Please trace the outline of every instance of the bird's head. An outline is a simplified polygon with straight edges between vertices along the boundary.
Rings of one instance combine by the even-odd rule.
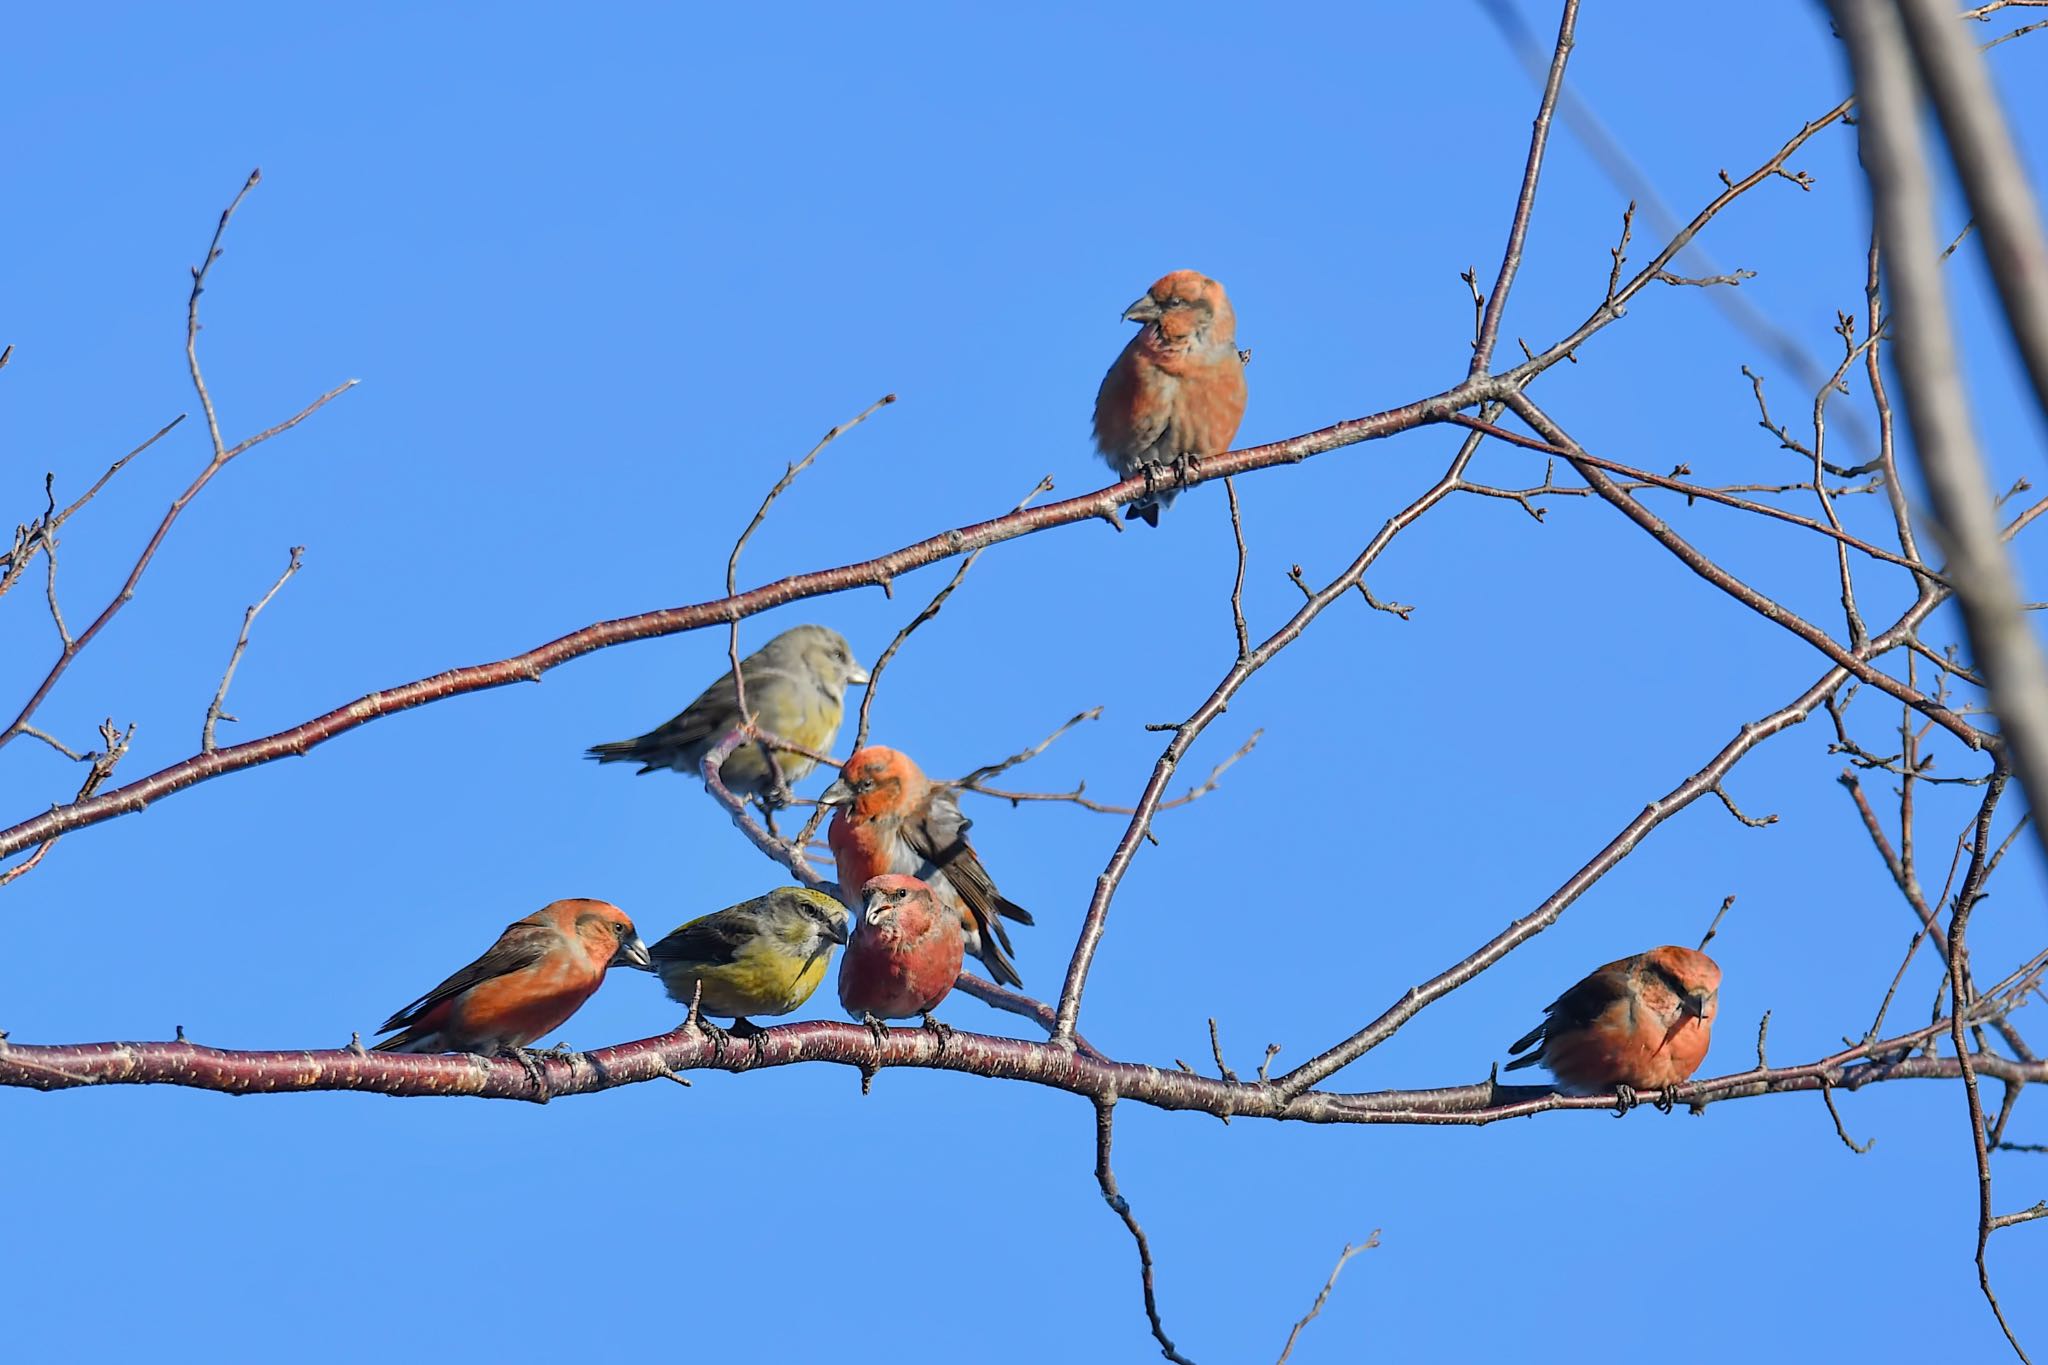
[[[766,896],[764,909],[770,933],[791,951],[806,957],[829,951],[831,946],[846,944],[851,928],[851,916],[843,905],[827,893],[806,887],[789,886],[777,889]]]
[[[822,689],[835,698],[842,697],[848,685],[868,683],[869,674],[856,660],[847,641],[837,632],[821,625],[799,625],[774,638],[759,652],[765,661],[798,676],[811,676]]]
[[[932,921],[936,904],[930,887],[920,879],[900,874],[886,874],[867,881],[860,890],[862,909],[860,932],[874,932],[892,935],[914,936],[923,933]]]
[[[1697,950],[1667,944],[1644,954],[1643,963],[1649,986],[1671,997],[1671,1006],[1680,1016],[1698,1019],[1703,1026],[1710,1024],[1717,1010],[1721,971],[1713,960]]]
[[[1221,284],[1195,270],[1176,270],[1164,276],[1123,312],[1124,319],[1146,324],[1164,344],[1174,348],[1235,348],[1235,315]]]
[[[595,899],[573,899],[557,902],[551,908],[569,920],[575,934],[586,944],[592,959],[603,961],[608,966],[622,966],[652,971],[652,960],[631,919],[615,905]]]
[[[883,746],[869,746],[850,755],[838,778],[819,798],[827,806],[844,806],[853,820],[863,822],[903,811],[918,800],[929,783],[915,763],[903,752]]]

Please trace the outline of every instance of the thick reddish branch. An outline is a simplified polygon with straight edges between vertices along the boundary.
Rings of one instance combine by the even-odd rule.
[[[885,585],[913,569],[1048,528],[1112,515],[1120,505],[1147,492],[1145,480],[1137,476],[1087,495],[1021,511],[945,532],[866,561],[788,577],[727,598],[599,622],[509,658],[450,670],[397,687],[373,692],[307,721],[267,736],[194,756],[94,798],[55,809],[0,832],[0,859],[62,834],[140,810],[156,800],[206,780],[288,756],[300,756],[328,740],[377,719],[448,697],[538,679],[547,671],[596,650],[728,622],[795,601],[865,586]],[[1186,478],[1189,485],[1256,470],[1297,463],[1319,453],[1445,420],[1459,409],[1491,396],[1498,383],[1482,378],[1425,399],[1278,442],[1242,449],[1201,462]]]
[[[457,1054],[416,1055],[354,1050],[232,1051],[185,1042],[137,1042],[41,1046],[0,1043],[0,1085],[52,1090],[101,1085],[169,1084],[235,1095],[350,1090],[398,1096],[461,1096],[528,1101],[591,1093],[700,1070],[742,1071],[812,1062],[836,1062],[870,1074],[892,1067],[935,1069],[1038,1084],[1098,1099],[1112,1097],[1167,1109],[1310,1123],[1473,1125],[1560,1109],[1612,1110],[1612,1097],[1564,1097],[1542,1087],[1480,1083],[1434,1089],[1342,1094],[1316,1091],[1290,1097],[1274,1084],[1218,1080],[1186,1072],[1092,1058],[1057,1045],[954,1031],[947,1039],[920,1028],[892,1028],[879,1043],[859,1025],[817,1021],[774,1027],[750,1042],[720,1041],[686,1029],[589,1053],[536,1054],[548,1090],[544,1097],[518,1060]],[[1738,1073],[1674,1088],[1674,1101],[1698,1107],[1732,1098],[1827,1087],[1845,1091],[1885,1080],[1959,1077],[1954,1057],[1902,1056],[1914,1034],[1804,1066]],[[2048,1081],[2048,1061],[2021,1062],[1988,1053],[1974,1055],[1975,1072],[2016,1083]]]

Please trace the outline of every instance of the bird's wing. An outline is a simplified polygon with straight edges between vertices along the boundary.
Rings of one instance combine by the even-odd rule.
[[[938,868],[979,922],[993,927],[996,937],[1006,950],[1012,946],[997,916],[1003,916],[1027,925],[1035,922],[1028,911],[1002,896],[965,837],[973,822],[962,814],[952,789],[934,785],[922,812],[904,819],[901,829],[904,839],[918,856]]]
[[[1098,392],[1095,417],[1095,432],[1099,448],[1128,460],[1151,447],[1160,439],[1171,416],[1171,403],[1147,400],[1145,380],[1149,376],[1155,383],[1164,378],[1150,363],[1133,354],[1143,338],[1135,336],[1105,376]]]
[[[562,934],[551,925],[520,922],[510,926],[486,953],[442,982],[434,989],[394,1014],[376,1031],[383,1033],[416,1023],[436,1006],[486,981],[532,967],[562,945]]]
[[[1547,1008],[1545,1020],[1511,1047],[1510,1054],[1518,1053],[1551,1033],[1567,1033],[1587,1027],[1600,1017],[1614,1001],[1626,993],[1628,977],[1620,962],[1604,967],[1576,983]],[[1510,1066],[1528,1065],[1538,1060],[1542,1050]]]
[[[736,961],[740,951],[756,936],[757,927],[751,920],[722,911],[690,921],[649,947],[649,954],[657,966],[665,962],[685,962],[708,966],[724,965]]]

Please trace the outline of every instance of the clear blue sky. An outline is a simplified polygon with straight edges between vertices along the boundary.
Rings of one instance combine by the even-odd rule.
[[[1254,359],[1244,442],[1287,436],[1435,391],[1463,374],[1472,317],[1460,269],[1495,269],[1534,102],[1528,80],[1476,6],[1230,6],[1009,10],[382,8],[236,5],[17,12],[0,70],[9,95],[0,521],[27,519],[52,468],[61,500],[173,414],[194,409],[180,351],[187,268],[250,167],[263,167],[206,297],[204,358],[231,440],[351,376],[360,388],[231,469],[193,506],[128,610],[62,683],[41,723],[82,747],[104,715],[139,724],[128,777],[188,755],[243,610],[303,543],[307,565],[262,619],[229,707],[256,736],[378,687],[519,650],[593,620],[715,596],[732,537],[786,460],[885,391],[903,400],[832,451],[778,507],[742,567],[749,582],[858,558],[1004,509],[1047,472],[1065,495],[1101,485],[1086,421],[1126,303],[1166,269],[1193,265],[1227,283]],[[817,1066],[530,1105],[326,1095],[237,1100],[171,1089],[4,1095],[19,1359],[673,1356],[901,1362],[904,1317],[935,1359],[1150,1358],[1130,1241],[1094,1189],[1086,1103],[1028,1086],[892,1071],[863,1100],[849,1071]],[[1240,1069],[1276,1041],[1298,1062],[1535,906],[1645,804],[1822,671],[1818,655],[1708,589],[1605,506],[1561,501],[1540,527],[1510,502],[1464,498],[1405,534],[1369,579],[1411,622],[1343,603],[1250,687],[1189,759],[1198,774],[1263,725],[1266,738],[1210,798],[1163,818],[1117,899],[1082,1028],[1118,1057],[1206,1062],[1210,1014]],[[1202,1362],[1271,1359],[1343,1244],[1380,1227],[1295,1359],[1563,1358],[1712,1320],[1768,1357],[1863,1359],[2002,1350],[1974,1291],[1974,1180],[1959,1086],[1903,1082],[1842,1099],[1853,1157],[1811,1094],[1724,1104],[1701,1116],[1561,1114],[1474,1131],[1283,1127],[1123,1109],[1118,1173],[1154,1241],[1168,1328]],[[664,720],[724,666],[722,632],[608,650],[523,686],[416,711],[72,837],[0,898],[0,1026],[31,1042],[169,1037],[242,1047],[338,1046],[478,952],[506,922],[562,895],[612,898],[652,933],[781,881],[688,781],[584,764],[581,748]],[[1699,935],[1724,895],[1740,898],[1714,948],[1727,974],[1710,1074],[1746,1068],[1766,1008],[1775,1062],[1816,1058],[1866,1026],[1912,927],[1841,790],[1820,718],[1757,752],[1730,791],[1778,825],[1745,830],[1711,801],[1682,814],[1546,933],[1341,1077],[1354,1089],[1477,1081],[1562,986],[1609,957]],[[878,702],[877,735],[951,775],[1019,748],[1088,705],[1108,709],[1019,776],[1129,800],[1161,742],[1141,725],[1184,716],[1229,664],[1230,536],[1220,488],[1199,489],[1149,534],[1080,525],[998,548],[898,661]],[[1810,7],[1748,2],[1670,32],[1617,5],[1588,5],[1571,76],[1685,215],[1842,95],[1842,54]],[[1784,419],[1811,401],[1696,291],[1657,289],[1536,392],[1595,451],[1716,482],[1796,481],[1800,463],[1758,430],[1741,363],[1764,368]],[[1768,184],[1713,229],[1715,257],[1759,272],[1743,294],[1825,357],[1836,308],[1861,311],[1866,214],[1851,130],[1831,129],[1797,158],[1817,187]],[[1243,479],[1254,630],[1294,609],[1289,564],[1326,579],[1449,459],[1439,430]],[[1018,953],[1029,987],[1052,996],[1089,892],[1123,822],[1062,807],[979,804],[976,840],[1008,892],[1039,915]],[[1505,334],[1545,343],[1598,301],[1624,197],[1559,136]],[[128,470],[63,538],[59,585],[74,623],[97,609],[205,448],[196,419]],[[1839,633],[1832,551],[1808,533],[1665,498],[1658,508],[1737,570]],[[1983,434],[2004,478],[2040,474],[2044,431],[1989,329],[1978,256],[1955,259]],[[834,625],[869,659],[948,570],[748,621],[748,645],[803,619]],[[1979,976],[1997,977],[2043,941],[2040,866],[2024,844],[1976,920]],[[2048,1351],[2048,1224],[1998,1236],[1993,1267],[2019,1331]],[[648,979],[622,975],[564,1033],[585,1048],[660,1032],[680,1015]],[[33,582],[0,607],[0,697],[25,694],[55,647]],[[2029,38],[1993,54],[2041,184],[2048,51]],[[72,792],[71,765],[28,741],[0,755],[8,823]],[[1968,795],[1927,799],[1921,858],[1936,886]],[[2001,1209],[2048,1196],[2048,1158],[1997,1157]],[[1923,953],[1894,1018],[1924,1018],[1936,976]],[[1538,458],[1494,449],[1477,474],[1537,483]],[[958,999],[953,1023],[1009,1033],[1019,1022]],[[2048,1112],[2029,1096],[2012,1136],[2048,1142]],[[1864,567],[1872,619],[1906,591]],[[1877,746],[1896,718],[1866,698],[1854,713]],[[1881,537],[1883,507],[1866,497],[1844,515]]]

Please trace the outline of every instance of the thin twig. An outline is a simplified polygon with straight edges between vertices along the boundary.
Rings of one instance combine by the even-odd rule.
[[[1225,486],[1236,550],[1235,572],[1230,602],[1239,660],[1246,658],[1251,650],[1242,598],[1247,566],[1247,551],[1238,496],[1233,479],[1225,478]]]
[[[197,349],[199,300],[212,267],[222,253],[221,240],[229,221],[247,193],[260,182],[260,171],[253,171],[228,208],[222,214],[202,264],[191,268],[193,284],[188,298],[186,350],[189,374],[205,415],[213,456],[189,486],[172,502],[113,599],[75,640],[68,640],[54,664],[7,728],[0,731],[0,748],[14,738],[29,721],[79,653],[89,645],[135,593],[135,588],[184,509],[231,460],[257,445],[294,427],[357,383],[351,379],[325,393],[291,417],[230,447],[225,446],[215,408],[201,371]]]
[[[223,708],[228,691],[240,660],[248,645],[251,629],[256,618],[283,586],[301,567],[305,546],[293,546],[289,552],[289,563],[267,592],[254,604],[245,610],[245,617],[219,686],[206,714],[202,730],[201,752],[212,752],[216,746],[214,736],[216,723],[221,719],[236,720],[233,716],[224,715]]]
[[[1524,172],[1500,269],[1488,297],[1475,344],[1469,374],[1475,378],[1489,369],[1507,298],[1520,265],[1553,117],[1573,43],[1579,0],[1564,0],[1555,47],[1534,122]]]
[[[1114,1099],[1104,1099],[1096,1103],[1096,1150],[1095,1173],[1101,1193],[1111,1210],[1119,1216],[1133,1239],[1139,1256],[1143,1301],[1151,1333],[1165,1358],[1180,1365],[1193,1365],[1192,1361],[1178,1352],[1173,1342],[1166,1334],[1158,1308],[1154,1280],[1154,1266],[1148,1239],[1127,1201],[1121,1194],[1111,1164]]]
[[[870,713],[883,671],[914,632],[938,615],[949,598],[961,585],[965,577],[988,547],[984,546],[965,556],[952,576],[913,618],[897,632],[869,670],[869,679],[859,711],[856,737],[851,748],[856,751],[865,746],[870,729]],[[1052,476],[1046,475],[1013,507],[1013,512],[1023,511],[1039,495],[1053,488]]]
[[[756,512],[736,540],[729,556],[725,577],[725,594],[729,600],[737,594],[737,569],[743,551],[775,503],[802,472],[809,468],[829,445],[882,408],[898,401],[892,392],[881,397],[851,419],[831,427],[801,459],[789,465],[764,498]],[[782,786],[776,747],[756,726],[746,698],[746,682],[738,649],[740,615],[730,617],[728,628],[728,656],[735,687],[735,703],[742,735],[761,744],[763,761],[767,769],[771,788]]]
[[[1379,1244],[1380,1230],[1376,1229],[1362,1243],[1345,1246],[1308,1312],[1293,1325],[1276,1365],[1285,1365],[1302,1330],[1319,1315],[1331,1294],[1341,1272],[1352,1257],[1361,1252],[1376,1248]]]
[[[1724,899],[1709,925],[1708,929],[1697,946],[1698,950],[1703,952],[1708,945],[1717,935],[1720,923],[1736,900],[1736,894],[1729,894]]]

